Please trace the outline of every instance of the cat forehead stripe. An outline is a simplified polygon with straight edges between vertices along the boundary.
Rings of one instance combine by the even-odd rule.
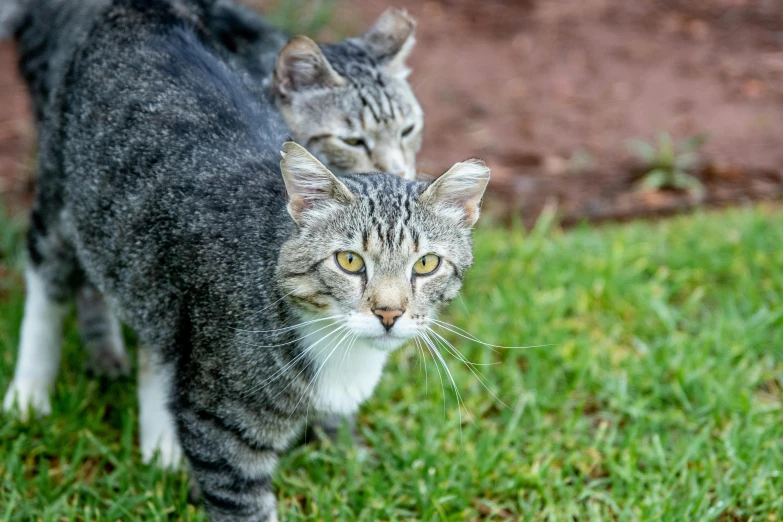
[[[382,70],[382,66],[363,49],[356,45],[344,41],[343,45],[337,45],[323,46],[324,53],[335,70],[349,82],[358,93],[363,104],[369,108],[376,122],[381,123],[392,120],[396,117],[395,103],[394,98],[386,87]]]

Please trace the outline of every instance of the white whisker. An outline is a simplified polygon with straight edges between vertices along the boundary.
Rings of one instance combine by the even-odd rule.
[[[345,317],[344,314],[340,314],[333,316],[315,319],[307,321],[294,325],[288,326],[283,328],[266,330],[250,330],[236,329],[237,331],[245,333],[272,333],[289,331],[295,329],[315,323],[335,319],[340,319]]]
[[[460,443],[463,444],[462,431],[462,408],[465,407],[466,414],[473,424],[476,425],[466,407],[453,377],[444,359],[437,348],[432,338],[429,337],[425,331],[425,335],[421,338],[432,348],[434,354],[440,362],[451,382],[457,401],[459,419],[460,433]]]
[[[331,323],[305,335],[288,342],[272,345],[257,345],[249,342],[237,341],[240,343],[255,348],[271,348],[289,345],[298,342],[319,332],[323,330],[332,327],[340,322],[336,321]]]
[[[438,373],[442,391],[444,412],[444,420],[446,417],[446,398],[445,389],[440,368],[438,365],[437,359],[435,359],[436,365],[436,369]],[[426,341],[424,336],[420,336],[417,340],[421,340],[424,344],[428,351],[432,354],[433,358],[436,358],[430,346]]]
[[[295,360],[300,360],[306,357],[315,350],[315,347],[323,341],[334,335],[334,336],[326,345],[319,349],[317,355],[321,354],[328,350],[332,342],[337,338],[337,334],[347,329],[347,325],[343,325],[329,333],[310,346],[309,346],[298,355]],[[286,389],[307,370],[308,364],[304,364],[303,368],[298,372],[280,392],[272,398],[276,397]]]
[[[523,346],[504,346],[491,344],[480,340],[472,334],[456,326],[446,322],[432,319],[432,322],[439,327],[449,331],[466,339],[483,345],[490,348],[509,349],[527,349],[556,346],[554,344],[547,344]]]
[[[292,411],[288,419],[290,419],[296,411],[303,398],[305,397],[310,389],[315,383],[324,367],[328,361],[340,345],[340,343],[348,336],[352,334],[349,330],[338,340],[334,347],[329,353],[326,357],[321,365],[306,387]]]
[[[508,405],[506,404],[494,393],[489,388],[484,381],[486,378],[481,372],[473,368],[474,364],[469,361],[447,340],[442,336],[430,328],[426,329],[431,333],[436,336],[436,340],[439,340],[444,347],[458,358],[462,362],[466,365],[466,366],[473,374],[484,388],[501,404],[505,407],[510,409]]]
[[[419,355],[419,359],[421,363],[424,368],[425,378],[425,394],[428,394],[428,374],[426,362],[426,355],[425,355],[418,338],[414,338],[415,343],[417,347]]]
[[[326,334],[311,345],[307,347],[290,361],[278,370],[271,376],[266,379],[262,382],[246,392],[245,396],[259,391],[264,388],[267,384],[281,377],[285,372],[304,358],[317,347],[320,343],[339,332],[348,327],[346,325],[342,325],[334,330]],[[290,383],[274,396],[276,397],[291,385]],[[304,367],[294,378],[298,377],[304,371]],[[331,326],[338,323],[333,323]]]

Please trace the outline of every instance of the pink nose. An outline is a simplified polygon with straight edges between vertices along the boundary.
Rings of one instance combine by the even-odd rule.
[[[373,313],[378,316],[382,323],[385,329],[388,331],[392,328],[398,318],[403,315],[404,309],[377,308],[373,309]]]

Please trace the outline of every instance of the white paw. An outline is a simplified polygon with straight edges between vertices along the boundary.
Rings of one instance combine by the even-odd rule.
[[[13,379],[3,401],[3,409],[7,412],[13,412],[16,405],[18,407],[21,419],[26,421],[32,411],[41,416],[45,416],[51,414],[51,405],[49,395],[49,390],[46,382],[41,379]]]
[[[160,467],[167,470],[175,471],[180,468],[183,456],[181,447],[174,432],[169,433],[141,434],[141,445],[142,459],[144,463],[153,463],[157,454],[157,461],[154,462]]]

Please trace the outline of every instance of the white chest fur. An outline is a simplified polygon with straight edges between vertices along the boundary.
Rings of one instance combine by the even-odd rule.
[[[358,340],[351,342],[350,337],[345,338],[338,332],[323,340],[318,339],[328,330],[324,330],[308,337],[310,348],[307,352],[317,376],[313,386],[312,404],[315,410],[326,413],[347,414],[355,412],[361,403],[370,397],[380,379],[388,354],[369,345],[366,341]]]

